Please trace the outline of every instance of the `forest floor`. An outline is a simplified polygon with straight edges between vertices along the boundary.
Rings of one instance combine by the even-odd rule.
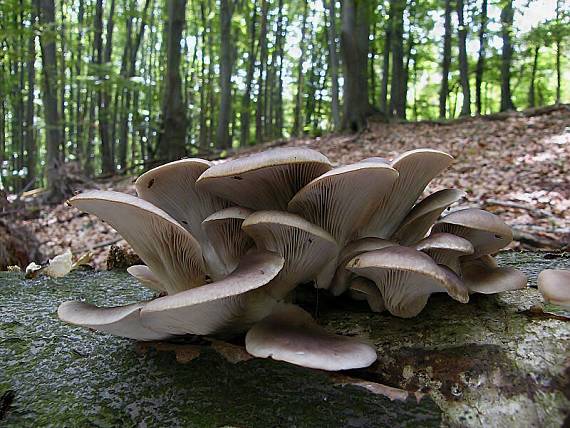
[[[369,128],[359,134],[331,134],[318,138],[306,138],[278,141],[240,150],[236,154],[245,154],[279,146],[307,147],[321,151],[336,165],[347,164],[368,157],[376,156],[392,158],[405,151],[420,148],[433,148],[448,152],[456,158],[454,164],[430,184],[424,195],[443,188],[457,188],[465,190],[468,195],[460,207],[480,207],[499,215],[513,228],[515,237],[512,248],[568,249],[570,242],[570,108],[564,105],[556,108],[443,122],[385,123],[370,121]],[[70,248],[76,256],[88,251],[93,252],[93,263],[102,269],[111,244],[125,245],[108,225],[63,204],[55,206],[39,206],[34,218],[23,218],[16,221],[29,227],[40,242],[40,249],[45,257],[52,257]],[[94,181],[92,187],[134,193],[133,176]]]

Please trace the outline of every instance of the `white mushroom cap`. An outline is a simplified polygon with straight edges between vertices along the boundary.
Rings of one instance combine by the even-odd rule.
[[[455,189],[445,189],[431,194],[415,205],[411,211],[406,216],[394,234],[393,240],[407,246],[415,243],[424,238],[429,230],[437,220],[443,211],[451,205],[465,197],[466,193],[463,191]]]
[[[245,232],[253,238],[257,248],[280,254],[285,260],[285,265],[279,274],[268,288],[268,292],[276,299],[280,299],[286,296],[293,288],[302,283],[314,280],[327,263],[336,257],[338,249],[337,243],[328,232],[295,214],[278,211],[258,211],[247,217],[242,226]]]
[[[145,265],[134,265],[127,268],[127,272],[134,277],[143,285],[147,287],[156,291],[163,292],[167,291],[163,285],[160,282],[159,278]]]
[[[279,148],[258,153],[215,165],[204,172],[197,182],[198,189],[212,193],[241,206],[256,210],[286,210],[289,200],[305,185],[315,178],[331,169],[330,161],[322,154],[313,150],[302,148]]]
[[[241,228],[242,224],[246,217],[250,215],[252,211],[248,209],[240,207],[230,207],[217,212],[209,216],[202,222],[202,226],[208,238],[224,265],[225,269],[225,275],[229,274],[237,267],[239,260],[248,250],[254,246],[254,242]]]
[[[382,312],[386,309],[382,295],[375,283],[363,277],[356,277],[351,280],[349,291],[352,298],[356,300],[366,300],[369,306],[372,311],[378,313]]]
[[[386,193],[384,197],[379,200],[377,207],[369,223],[362,228],[359,233],[359,237],[376,237],[390,239],[427,185],[432,179],[451,164],[453,157],[446,153],[437,150],[427,149],[418,149],[403,153],[392,162],[391,166],[398,171],[399,175],[395,181],[390,191]]]
[[[396,244],[390,241],[379,238],[361,238],[350,243],[342,249],[338,258],[337,268],[330,286],[329,290],[333,295],[337,296],[343,293],[348,289],[351,277],[355,275],[346,268],[346,264],[355,257],[363,253],[381,249],[391,246],[395,246]]]
[[[366,367],[372,364],[377,358],[375,349],[371,346],[354,338],[340,336],[332,333],[317,324],[307,312],[296,306],[283,304],[278,306],[272,314],[252,327],[246,335],[246,350],[253,356],[263,358],[269,358],[311,368],[332,371],[345,370]]]
[[[236,270],[222,280],[170,296],[161,297],[148,303],[141,312],[142,324],[159,332],[174,334],[195,334],[200,335],[238,333],[245,331],[253,323],[267,316],[275,303],[261,288],[272,280],[283,267],[284,261],[282,257],[268,252],[253,252],[244,256]]]
[[[527,278],[525,274],[513,268],[507,267],[499,267],[493,266],[489,256],[483,256],[482,258],[462,260],[461,265],[462,278],[470,293],[493,294],[501,292],[527,288]]]
[[[473,254],[474,250],[473,246],[470,241],[455,235],[447,233],[435,233],[417,243],[414,248],[425,253],[431,257],[437,264],[445,266],[452,270],[456,274],[461,276],[460,257]]]
[[[227,273],[201,227],[202,221],[211,214],[229,206],[229,202],[223,200],[214,195],[196,188],[196,180],[212,165],[207,160],[192,158],[171,162],[152,169],[140,176],[135,183],[137,194],[143,199],[162,209],[170,215],[195,237],[200,244],[209,274],[215,279],[219,279]]]
[[[298,214],[327,231],[336,239],[340,246],[344,245],[359,227],[368,221],[377,203],[378,199],[383,197],[391,188],[398,175],[397,171],[384,162],[377,162],[368,161],[336,168],[314,179],[300,190],[291,200],[288,205],[288,210]]]
[[[419,251],[406,247],[394,246],[358,255],[348,263],[347,268],[358,275],[363,276],[375,282],[380,290],[387,309],[391,314],[401,317],[407,318],[415,316],[424,308],[430,295],[437,292],[446,292],[453,298],[463,303],[468,301],[468,291],[455,274],[448,270],[439,266],[427,255]]]
[[[75,301],[69,301],[61,304],[58,309],[58,317],[63,321],[67,323],[108,333],[118,336],[145,341],[166,339],[172,336],[170,334],[157,332],[142,325],[140,317],[140,310],[145,306],[146,302],[142,302],[119,307],[101,308],[83,302]]]
[[[168,214],[151,203],[137,197],[117,192],[105,191],[89,191],[76,196],[69,200],[69,204],[89,213],[94,214],[111,225],[122,236],[156,276],[169,294],[201,285],[205,282],[204,266],[200,246],[194,237]]]
[[[548,302],[570,310],[570,271],[564,270],[547,269],[539,273],[538,280],[538,288],[544,299]]]

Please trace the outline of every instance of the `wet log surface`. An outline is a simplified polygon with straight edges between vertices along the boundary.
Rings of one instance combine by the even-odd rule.
[[[542,253],[506,253],[499,256],[500,265],[513,265],[529,274],[531,288],[495,296],[474,295],[465,306],[443,295],[432,296],[426,309],[415,319],[403,320],[384,314],[371,314],[361,305],[334,301],[321,294],[317,301],[314,290],[300,291],[298,298],[307,309],[318,313],[319,321],[330,329],[345,334],[366,336],[378,349],[379,361],[369,368],[335,375],[272,361],[246,358],[239,341],[231,344],[208,340],[186,339],[173,343],[139,343],[69,326],[58,321],[55,312],[60,302],[80,298],[107,307],[152,297],[152,293],[139,287],[125,272],[76,272],[57,280],[42,278],[27,280],[17,273],[0,273],[0,425],[13,426],[137,426],[232,426],[247,427],[288,426],[561,426],[570,422],[570,322],[559,315],[550,315],[535,309],[542,301],[535,287],[537,274],[544,268],[570,268],[570,257],[563,255],[549,256]]]

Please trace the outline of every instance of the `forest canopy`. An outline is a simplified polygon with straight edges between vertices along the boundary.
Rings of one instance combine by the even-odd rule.
[[[362,130],[371,114],[386,120],[446,119],[560,103],[568,99],[567,41],[570,35],[570,16],[562,0],[523,1],[503,0],[396,0],[376,1],[241,0],[5,0],[0,3],[0,153],[2,189],[16,193],[46,185],[54,199],[67,195],[64,177],[71,167],[87,176],[136,173],[156,164],[186,156],[220,156],[237,147],[288,137],[315,136],[335,130]]]

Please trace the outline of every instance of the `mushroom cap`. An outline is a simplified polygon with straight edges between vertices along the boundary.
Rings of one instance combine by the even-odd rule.
[[[305,367],[330,371],[345,370],[366,367],[372,364],[378,358],[375,349],[368,344],[353,338],[333,334],[317,324],[307,312],[297,306],[281,304],[277,307],[273,313],[252,327],[246,335],[246,350],[253,356],[263,358],[271,358]]]
[[[564,270],[547,269],[539,273],[538,280],[538,288],[544,299],[548,302],[565,308],[570,310],[570,271]]]
[[[391,165],[399,174],[392,187],[379,201],[376,209],[369,222],[359,232],[359,237],[367,237],[371,236],[390,239],[427,185],[432,179],[451,164],[453,157],[441,151],[429,149],[418,149],[406,152],[394,159]]]
[[[424,238],[431,227],[437,220],[443,211],[451,205],[465,197],[466,193],[463,191],[455,189],[444,189],[431,194],[415,205],[412,209],[406,216],[394,234],[393,240],[403,245],[410,245],[415,243]]]
[[[455,235],[447,233],[435,233],[417,243],[414,248],[425,253],[431,257],[437,264],[446,266],[459,276],[460,274],[460,257],[473,254],[474,248],[470,241]]]
[[[344,245],[347,241],[362,224],[367,222],[375,207],[377,199],[383,197],[391,188],[398,175],[397,171],[384,162],[378,162],[368,161],[339,167],[331,170],[316,178],[302,188],[291,200],[288,205],[288,210],[300,215],[329,232],[337,241],[340,246]]]
[[[333,295],[337,296],[348,290],[350,279],[354,274],[346,268],[346,264],[355,257],[363,253],[381,249],[388,247],[398,245],[395,243],[384,239],[370,237],[372,238],[363,238],[353,241],[342,249],[338,258],[336,271],[330,285],[329,290]]]
[[[347,264],[347,268],[357,274],[374,281],[380,290],[387,309],[391,314],[406,318],[415,316],[424,308],[430,295],[436,292],[446,292],[453,298],[463,303],[468,301],[468,291],[455,274],[448,270],[439,266],[427,255],[410,247],[395,246],[361,254],[353,259]]]
[[[58,317],[63,321],[71,324],[104,332],[123,337],[145,341],[166,339],[172,336],[170,334],[157,332],[144,326],[141,322],[140,315],[140,310],[145,306],[146,302],[136,303],[124,306],[105,308],[101,308],[87,303],[76,301],[68,301],[61,304],[58,309]]]
[[[230,207],[217,212],[209,216],[202,222],[202,226],[208,238],[224,265],[226,275],[233,271],[237,266],[241,257],[251,248],[254,246],[254,242],[241,228],[244,219],[253,212],[248,209],[240,207]]]
[[[139,197],[162,209],[170,215],[195,237],[201,246],[203,255],[207,266],[207,270],[214,279],[218,279],[227,273],[209,241],[201,226],[202,221],[211,214],[228,206],[229,202],[196,188],[196,180],[212,165],[208,161],[196,158],[190,158],[172,162],[159,166],[144,173],[135,182],[135,187]]]
[[[140,198],[123,193],[108,191],[90,191],[78,195],[70,199],[67,203],[82,210],[95,215],[108,223],[130,244],[133,249],[156,276],[164,287],[170,294],[201,285],[205,282],[204,267],[200,245],[191,234],[163,210]]]
[[[322,154],[314,150],[302,148],[278,148],[239,158],[215,165],[204,172],[197,181],[198,189],[212,193],[241,206],[256,210],[286,210],[289,200],[305,185],[318,176],[328,171],[332,168],[330,161]]]
[[[148,303],[141,311],[142,324],[156,331],[173,334],[195,334],[200,335],[234,333],[243,332],[253,323],[263,318],[270,312],[275,301],[267,296],[260,288],[269,283],[283,267],[284,260],[281,256],[264,251],[250,253],[244,256],[235,270],[222,280],[189,290],[156,299]]]
[[[527,287],[527,278],[525,274],[511,267],[494,267],[490,265],[488,260],[484,258],[478,258],[476,259],[467,259],[462,261],[461,266],[462,278],[470,293],[493,294],[508,291],[523,289]]]
[[[451,233],[469,240],[473,244],[474,250],[473,259],[482,255],[491,254],[507,246],[513,239],[511,229],[497,216],[484,210],[473,208],[469,208],[453,212],[446,216],[433,226],[432,232],[444,232]]]
[[[127,272],[134,277],[143,285],[147,287],[156,291],[163,292],[167,291],[163,285],[160,282],[159,278],[145,265],[134,265],[127,268]]]
[[[257,247],[281,255],[285,260],[285,265],[279,274],[268,288],[268,292],[276,299],[281,299],[299,284],[314,280],[327,263],[335,257],[338,251],[337,243],[331,235],[320,227],[309,222],[298,215],[279,211],[257,211],[246,218],[242,225],[243,230],[252,237]]]
[[[382,295],[375,283],[363,277],[356,277],[351,280],[349,289],[351,297],[355,298],[357,300],[361,299],[366,300],[369,306],[372,311],[378,313],[382,312],[386,309]]]

